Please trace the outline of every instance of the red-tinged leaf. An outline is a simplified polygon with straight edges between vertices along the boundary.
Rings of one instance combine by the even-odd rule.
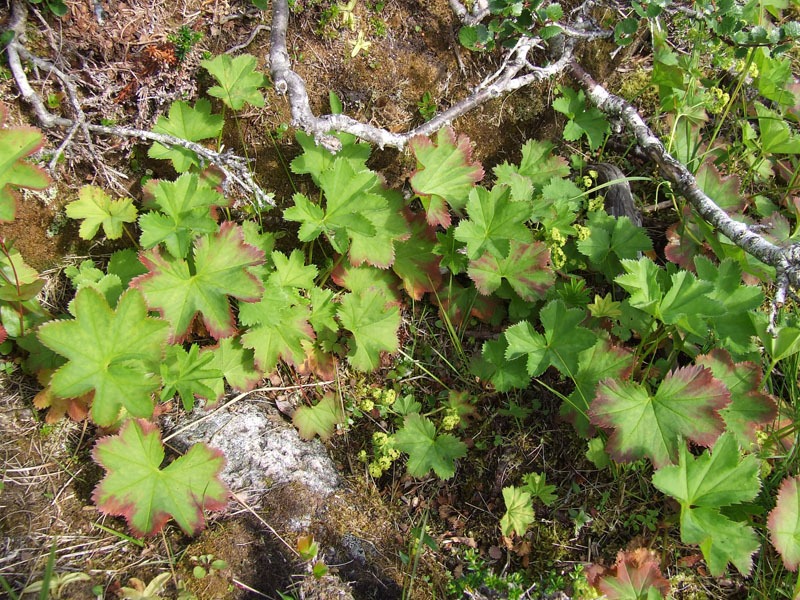
[[[680,438],[688,439],[702,446],[710,447],[725,429],[719,411],[730,403],[730,394],[722,382],[714,378],[710,370],[699,366],[691,366],[678,369],[667,374],[655,394],[651,395],[643,385],[607,379],[599,384],[596,397],[590,408],[590,422],[613,431],[606,448],[612,458],[620,462],[630,462],[646,456],[659,468],[677,462]]]
[[[722,176],[717,168],[711,162],[704,162],[697,171],[696,178],[697,183],[701,190],[708,196],[721,208],[730,214],[742,212],[746,204],[744,198],[739,193],[740,181],[738,177],[732,176]]]
[[[649,588],[655,588],[661,598],[669,597],[670,585],[660,572],[658,556],[651,550],[642,548],[631,551],[619,551],[614,567],[607,568],[597,565],[593,565],[585,572],[588,584],[595,588],[609,600],[647,600],[651,598]]]
[[[776,506],[769,515],[767,526],[770,533],[772,544],[779,552],[786,568],[792,571],[797,571],[800,560],[800,477],[786,478],[781,485],[778,495]]]
[[[410,297],[417,301],[421,300],[425,292],[432,292],[441,285],[442,278],[439,267],[441,257],[433,253],[433,248],[437,242],[435,229],[427,224],[424,216],[420,214],[414,215],[407,211],[406,216],[410,225],[411,235],[408,240],[395,243],[395,259],[392,268],[401,279],[404,288]]]
[[[421,198],[427,213],[427,222],[432,225],[442,225],[446,230],[451,220],[447,205],[459,212],[465,205],[470,191],[475,184],[483,178],[484,172],[480,163],[472,160],[472,151],[469,139],[463,135],[456,137],[454,130],[449,126],[438,131],[436,143],[423,136],[418,136],[412,139],[409,144],[417,159],[418,168],[410,179],[411,186]]]
[[[151,395],[160,385],[160,379],[154,375],[156,364],[163,356],[163,347],[170,330],[168,323],[160,319],[149,317],[144,299],[139,290],[129,289],[119,299],[113,310],[102,295],[92,287],[83,287],[76,295],[73,306],[75,318],[52,321],[40,326],[37,332],[40,342],[69,360],[54,373],[50,382],[53,393],[64,398],[78,397],[93,390],[92,417],[96,424],[107,426],[115,422],[122,406],[134,417],[149,417],[153,410]]]
[[[0,344],[2,344],[7,338],[7,332],[3,325],[0,322]]]
[[[499,288],[503,278],[507,279],[512,288],[523,300],[532,301],[542,298],[548,289],[553,285],[554,277],[553,272],[549,265],[550,255],[548,247],[540,241],[527,244],[511,241],[508,258],[499,259],[487,251],[480,259],[469,262],[468,274],[481,294],[489,295]]]
[[[333,380],[336,376],[336,367],[333,355],[325,351],[316,344],[308,342],[302,342],[302,346],[305,351],[306,355],[304,362],[296,367],[299,374],[304,375],[314,375],[320,379],[327,380]]]
[[[493,317],[499,302],[493,297],[480,295],[471,287],[465,288],[454,280],[430,294],[431,300],[440,307],[440,312],[446,313],[452,324],[457,328],[462,326],[467,315],[475,317],[482,321],[487,322]]]
[[[51,179],[43,169],[39,167],[26,162],[23,159],[40,150],[44,143],[44,136],[37,128],[21,126],[0,129],[0,219],[0,223],[12,221],[16,215],[16,204],[17,194],[13,188],[44,189],[50,185]],[[2,127],[7,116],[7,109],[4,104],[0,103],[0,128]]]
[[[172,516],[187,534],[194,534],[205,526],[204,510],[219,510],[225,508],[229,492],[218,476],[225,464],[225,458],[219,450],[212,449],[202,443],[193,445],[185,455],[175,460],[163,470],[159,468],[164,459],[164,451],[159,430],[156,425],[143,420],[131,420],[125,424],[119,434],[102,438],[96,443],[92,454],[95,461],[106,470],[106,475],[93,491],[93,499],[98,509],[105,514],[123,516],[136,536],[151,536],[159,531]]]
[[[774,420],[777,414],[777,406],[775,398],[761,390],[762,375],[761,368],[753,362],[743,362],[734,364],[730,355],[725,349],[713,349],[710,353],[696,358],[695,363],[711,369],[715,378],[723,382],[731,394],[731,403],[720,411],[726,425],[726,429],[734,434],[740,444],[744,447],[756,442],[756,433],[760,428]]]
[[[241,228],[230,222],[225,222],[216,235],[205,235],[194,242],[195,274],[192,273],[189,263],[182,259],[169,256],[162,256],[157,247],[140,254],[140,261],[147,267],[149,272],[133,280],[131,286],[141,289],[150,308],[159,312],[170,322],[173,328],[171,342],[175,343],[185,340],[195,316],[200,313],[205,326],[215,339],[227,337],[236,332],[234,319],[227,296],[247,302],[252,302],[260,299],[263,288],[257,277],[245,268],[264,263],[264,254],[255,247],[245,243]]]
[[[52,424],[57,422],[67,415],[76,422],[82,422],[87,416],[93,395],[92,391],[77,398],[60,398],[52,393],[49,385],[34,396],[33,405],[40,410],[48,409],[45,419],[45,423]]]
[[[389,303],[400,305],[402,301],[402,297],[399,291],[399,280],[391,270],[382,270],[375,267],[364,265],[356,267],[351,265],[346,261],[341,261],[331,274],[331,279],[339,286],[349,290],[355,294],[360,295],[368,290],[373,289],[383,295]]]
[[[713,254],[703,241],[702,245],[699,240],[703,240],[703,236],[699,229],[692,221],[693,217],[691,209],[687,207],[682,216],[681,221],[670,226],[666,232],[667,245],[664,250],[665,255],[668,260],[690,271],[695,272],[694,258],[698,255],[713,257]]]

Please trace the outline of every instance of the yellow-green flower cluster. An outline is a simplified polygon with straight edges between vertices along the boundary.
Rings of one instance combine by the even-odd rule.
[[[442,429],[446,431],[450,431],[460,424],[461,419],[456,408],[448,408],[445,416],[442,421]]]
[[[384,406],[391,406],[395,402],[396,398],[396,392],[392,389],[388,389],[374,388],[372,391],[372,397],[374,401]]]
[[[567,240],[556,227],[548,232],[546,237],[547,243],[550,249],[551,257],[551,264],[554,269],[561,269],[566,263],[566,255],[563,250],[563,246],[565,245]]]
[[[589,238],[591,232],[590,228],[579,224],[575,224],[574,227],[576,230],[576,236],[578,240],[585,240]]]
[[[368,468],[369,472],[372,477],[378,478],[391,467],[392,463],[400,457],[400,452],[394,446],[394,437],[382,432],[377,432],[373,434],[373,449],[374,459],[369,463]],[[367,461],[367,453],[363,449],[358,456],[359,460],[363,462]]]
[[[760,72],[758,66],[753,62],[751,62],[748,71],[748,75],[753,78],[759,77]],[[745,70],[746,62],[742,59],[736,61],[736,71],[741,72]]]
[[[725,91],[717,87],[712,87],[708,89],[708,95],[706,96],[705,107],[712,114],[721,114],[730,99],[730,95]]]

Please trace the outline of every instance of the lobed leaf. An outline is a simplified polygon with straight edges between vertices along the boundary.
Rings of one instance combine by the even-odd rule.
[[[49,175],[41,168],[26,162],[23,159],[33,154],[41,149],[44,143],[44,136],[38,129],[23,126],[0,129],[0,223],[13,221],[16,215],[16,201],[17,195],[13,188],[24,188],[40,190],[48,187],[51,182]],[[0,102],[0,127],[4,125],[8,112],[6,106]]]
[[[105,514],[123,516],[136,536],[153,536],[159,531],[172,516],[185,533],[192,535],[204,527],[204,510],[221,510],[226,506],[228,491],[218,476],[226,463],[222,453],[201,443],[193,445],[185,455],[175,460],[164,469],[159,468],[164,459],[164,452],[157,426],[146,421],[132,419],[125,424],[118,435],[101,438],[93,449],[93,459],[106,470],[106,474],[93,491],[93,500],[98,509]]]
[[[762,391],[762,370],[757,364],[750,362],[734,363],[729,353],[723,349],[715,348],[710,353],[696,357],[695,363],[710,369],[715,377],[724,383],[731,395],[731,403],[720,411],[726,426],[726,430],[732,433],[743,447],[748,447],[757,441],[756,432],[762,427],[773,421],[777,414],[777,405],[774,397]]]
[[[645,548],[638,548],[631,551],[620,551],[617,556],[615,565],[609,569],[596,565],[591,565],[586,572],[586,576],[588,583],[609,600],[652,600],[670,597],[670,584],[663,576],[659,567],[659,558],[653,551]]]
[[[725,426],[718,412],[730,403],[730,394],[722,382],[714,378],[710,370],[697,366],[680,368],[667,374],[652,396],[645,387],[636,383],[606,379],[599,384],[596,397],[590,408],[590,420],[593,424],[614,430],[605,448],[615,460],[628,462],[647,456],[657,468],[677,461],[682,438],[689,439],[701,446],[710,446],[722,433]]]
[[[77,397],[94,390],[91,414],[94,422],[104,427],[115,423],[122,405],[134,417],[151,417],[153,408],[150,394],[160,386],[160,380],[153,372],[153,364],[162,358],[162,349],[169,334],[169,324],[165,321],[147,316],[147,308],[140,290],[127,290],[120,298],[114,311],[99,291],[86,286],[77,293],[74,301],[75,319],[52,321],[39,327],[37,336],[45,346],[66,357],[68,361],[55,372],[51,380],[52,393],[63,398]]]
[[[487,295],[497,291],[504,278],[521,299],[528,301],[533,301],[542,298],[548,289],[553,286],[554,274],[549,264],[550,252],[547,246],[541,242],[527,244],[511,241],[507,258],[499,259],[488,251],[480,258],[469,263],[467,272],[481,294]]]
[[[222,99],[227,106],[234,110],[241,110],[246,102],[256,107],[262,107],[266,104],[264,98],[258,88],[267,86],[267,80],[265,76],[255,70],[257,62],[256,57],[249,54],[240,55],[234,58],[227,54],[222,54],[210,60],[204,60],[200,63],[217,81],[219,85],[208,88],[207,94]]]
[[[503,487],[502,492],[506,510],[500,522],[501,530],[504,536],[511,536],[514,532],[520,537],[524,535],[528,527],[535,519],[535,515],[532,506],[532,499],[530,493],[521,488],[517,488],[513,486]]]
[[[119,239],[122,235],[124,223],[136,222],[137,210],[131,198],[112,200],[103,189],[95,186],[85,185],[79,189],[79,199],[69,203],[66,207],[66,215],[73,219],[83,219],[79,232],[79,236],[86,241],[94,238],[101,224],[107,239]]]
[[[323,441],[330,438],[334,431],[337,424],[343,423],[345,416],[339,399],[332,393],[326,393],[320,401],[312,407],[302,406],[295,411],[292,419],[294,424],[298,429],[298,433],[303,439],[310,440],[317,434]]]
[[[172,324],[171,343],[183,341],[187,336],[195,316],[200,312],[203,323],[215,339],[231,336],[237,330],[228,300],[228,296],[247,302],[258,301],[264,288],[246,268],[264,263],[263,253],[256,248],[245,243],[241,229],[230,222],[225,222],[216,235],[205,235],[194,242],[194,268],[186,261],[181,258],[162,256],[157,247],[141,253],[139,258],[149,271],[133,280],[131,285],[142,291],[151,309],[156,310]]]
[[[776,506],[769,514],[767,525],[772,543],[782,557],[785,567],[792,571],[797,571],[800,563],[800,477],[787,477],[782,483],[778,493]]]
[[[161,115],[153,128],[154,132],[168,135],[189,141],[194,142],[210,138],[216,138],[222,130],[223,124],[223,115],[211,115],[211,103],[206,99],[200,98],[192,108],[186,101],[175,101],[170,106],[168,119]],[[180,146],[164,146],[156,141],[147,152],[150,158],[171,160],[175,169],[179,173],[183,173],[193,166],[200,167],[200,161],[196,153],[190,149]]]
[[[527,356],[527,366],[529,375],[535,377],[540,375],[551,365],[569,377],[577,373],[579,353],[595,344],[597,335],[589,330],[578,325],[585,317],[585,312],[579,309],[568,309],[561,299],[549,302],[541,311],[540,316],[545,334],[536,333],[528,322],[523,321],[508,328],[504,334],[508,343],[506,358],[512,360],[521,356]]]
[[[435,427],[429,419],[418,414],[412,414],[405,417],[404,426],[395,435],[395,447],[399,450],[409,454],[407,467],[409,475],[413,477],[424,477],[432,468],[438,477],[445,479],[452,478],[455,472],[454,459],[466,456],[466,445],[450,434],[436,435]]]
[[[395,352],[400,348],[397,332],[401,321],[398,306],[387,306],[387,298],[375,290],[370,289],[359,295],[350,293],[343,296],[338,311],[338,317],[343,327],[353,334],[353,342],[347,359],[353,367],[362,371],[372,371],[380,365],[380,351]]]
[[[410,140],[409,145],[417,160],[417,169],[410,179],[414,192],[419,195],[426,210],[428,223],[434,226],[441,225],[445,228],[449,227],[451,219],[447,206],[459,212],[466,203],[473,185],[483,178],[484,172],[479,162],[472,162],[472,152],[469,139],[463,135],[457,136],[451,126],[438,130],[436,143],[423,136],[417,136]]]

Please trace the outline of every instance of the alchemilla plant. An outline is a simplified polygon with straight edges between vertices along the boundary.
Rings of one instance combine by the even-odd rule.
[[[792,310],[797,277],[782,250],[797,242],[796,196],[800,150],[795,79],[797,25],[787,4],[696,3],[691,8],[664,2],[635,3],[606,33],[622,49],[646,30],[654,50],[649,85],[658,92],[652,131],[630,102],[603,90],[576,62],[572,72],[581,89],[565,83],[554,89],[552,108],[563,122],[564,145],[533,137],[519,148],[518,159],[487,168],[473,156],[475,141],[431,115],[423,130],[402,141],[415,165],[405,189],[393,189],[369,165],[377,132],[355,135],[335,94],[326,131],[298,111],[296,115],[298,154],[287,167],[290,174],[308,176],[309,185],[272,210],[294,238],[289,243],[263,224],[266,195],[253,194],[249,207],[233,203],[230,186],[253,184],[225,154],[208,150],[247,107],[264,107],[267,80],[251,54],[209,56],[199,64],[213,83],[197,101],[176,100],[148,134],[148,156],[172,167],[177,176],[148,180],[137,202],[95,185],[84,185],[66,210],[83,240],[122,240],[128,248],[66,270],[74,292],[63,314],[52,314],[39,300],[44,281],[5,237],[0,248],[0,344],[45,386],[36,407],[90,421],[103,431],[91,454],[105,473],[91,496],[99,512],[124,517],[133,536],[155,536],[172,520],[188,535],[203,529],[207,513],[225,508],[230,492],[220,477],[225,457],[202,442],[167,463],[156,408],[175,398],[185,413],[219,404],[228,389],[244,394],[281,369],[300,369],[325,381],[345,371],[378,385],[358,384],[356,393],[326,392],[297,408],[291,419],[304,440],[364,429],[367,442],[354,457],[374,480],[403,469],[407,477],[450,479],[474,457],[473,420],[497,409],[480,395],[509,398],[505,414],[521,422],[540,406],[522,406],[517,390],[548,390],[596,466],[616,476],[638,468],[652,493],[675,502],[677,514],[664,502],[658,526],[668,528],[671,517],[681,542],[697,549],[713,577],[736,571],[746,578],[775,551],[790,572],[800,563],[797,385],[800,327]],[[483,12],[464,9],[458,40],[471,52],[490,53],[548,42],[553,48],[602,33],[567,21],[559,3],[490,2]],[[626,180],[603,180],[595,163],[606,159],[621,122],[666,175],[657,196],[678,211],[661,241],[635,220],[612,209],[609,198]],[[45,143],[39,130],[17,125],[0,130],[0,223],[15,220],[21,189],[44,189],[52,180],[31,158]],[[539,514],[563,495],[538,466],[504,480],[496,526],[510,549],[523,541]],[[587,584],[610,598],[662,598],[671,593],[656,555],[642,548],[621,551],[613,568],[590,567]],[[414,320],[421,307],[433,313],[452,344],[441,357],[449,376],[427,372],[438,392],[420,395],[398,372],[422,368]],[[693,44],[678,47],[666,38],[667,15]],[[273,84],[285,84],[286,71],[273,59]],[[468,578],[491,579],[474,559]],[[484,333],[481,344],[464,342],[475,327]]]

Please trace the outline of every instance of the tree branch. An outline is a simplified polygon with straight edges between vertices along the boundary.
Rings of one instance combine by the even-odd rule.
[[[21,42],[24,36],[24,26],[27,14],[24,5],[17,1],[12,3],[12,16],[8,27],[15,32],[15,36],[6,46],[11,71],[22,97],[31,104],[42,127],[47,128],[63,127],[69,129],[66,137],[57,150],[57,154],[62,153],[77,129],[82,129],[91,145],[90,133],[128,137],[160,143],[166,146],[176,146],[186,148],[196,153],[202,160],[219,168],[225,176],[225,185],[232,181],[248,195],[254,195],[260,205],[275,205],[274,200],[259,187],[252,178],[247,160],[229,152],[222,153],[206,148],[200,144],[165,134],[125,127],[98,125],[86,121],[77,96],[77,88],[69,76],[59,70],[52,64],[31,54]],[[64,84],[69,94],[76,116],[75,120],[57,116],[48,111],[42,99],[31,86],[21,63],[21,56],[30,62],[55,74]]]
[[[431,135],[454,120],[486,101],[534,82],[544,80],[565,70],[572,56],[572,45],[567,43],[563,52],[553,63],[544,67],[531,66],[527,60],[527,54],[541,40],[537,38],[526,38],[507,55],[500,70],[482,84],[468,97],[435,116],[429,121],[405,133],[396,133],[361,122],[342,114],[328,114],[317,117],[312,112],[304,80],[292,69],[286,45],[286,35],[290,9],[286,0],[274,0],[270,52],[270,70],[277,93],[287,95],[292,116],[292,125],[313,136],[317,143],[334,152],[341,148],[341,144],[332,132],[344,132],[352,134],[381,148],[388,147],[402,149],[416,135]],[[524,69],[528,70],[523,74],[519,73]]]
[[[634,107],[623,99],[610,93],[593,79],[576,61],[571,61],[570,70],[595,105],[607,115],[620,118],[627,126],[648,158],[657,164],[664,177],[673,184],[675,191],[686,198],[703,219],[727,237],[736,245],[762,262],[775,268],[778,287],[774,302],[777,308],[784,303],[788,289],[800,287],[800,243],[783,248],[774,244],[744,224],[733,219],[708,196],[701,190],[691,172],[668,152],[660,140],[649,128]]]

